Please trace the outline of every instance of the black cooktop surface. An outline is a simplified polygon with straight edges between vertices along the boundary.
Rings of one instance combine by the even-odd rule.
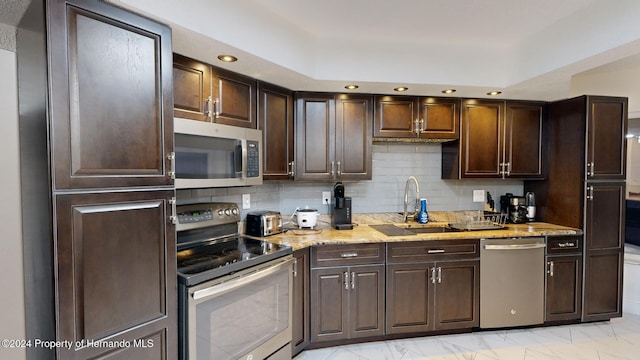
[[[193,285],[239,271],[291,253],[292,251],[290,247],[267,242],[262,240],[239,236],[231,236],[202,242],[202,244],[178,251],[177,256],[178,278],[181,283],[188,285]]]

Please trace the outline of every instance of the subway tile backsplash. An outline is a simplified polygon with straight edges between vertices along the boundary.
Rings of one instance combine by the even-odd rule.
[[[372,180],[360,181],[344,181],[346,196],[352,197],[353,213],[392,212],[403,211],[404,188],[408,176],[414,176],[418,179],[420,187],[420,196],[428,199],[429,209],[438,211],[482,209],[484,204],[472,202],[473,190],[485,190],[490,192],[499,209],[499,196],[508,192],[518,195],[523,195],[523,182],[518,180],[485,179],[441,180],[441,144],[374,144],[372,156],[373,161]],[[250,210],[278,210],[284,215],[290,215],[297,208],[314,208],[324,215],[330,212],[328,206],[321,203],[321,191],[332,191],[334,182],[265,181],[263,185],[246,187],[182,190],[177,190],[178,204],[211,201],[241,203],[242,194],[251,194],[251,209],[242,211],[243,215]],[[415,197],[412,185],[410,193],[410,200]]]

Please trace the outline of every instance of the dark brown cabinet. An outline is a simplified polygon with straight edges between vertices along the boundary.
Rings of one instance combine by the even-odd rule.
[[[386,325],[386,334],[425,332],[440,330],[463,329],[479,326],[479,249],[477,240],[453,240],[445,242],[432,241],[427,244],[422,242],[392,243],[387,244]]]
[[[545,304],[545,321],[548,322],[568,320],[577,320],[581,319],[582,299],[582,238],[578,236],[547,237],[546,257],[547,275],[546,279]]]
[[[58,261],[57,280],[58,302],[58,338],[77,342],[103,339],[132,341],[157,338],[153,345],[157,352],[176,350],[170,343],[175,335],[177,298],[175,294],[176,281],[175,244],[175,227],[168,222],[171,211],[170,201],[174,195],[174,190],[161,191],[58,195],[54,199],[57,218],[56,230]],[[70,349],[59,348],[59,358],[91,358],[110,349],[74,346]],[[166,355],[154,359],[172,358]]]
[[[384,275],[385,271],[384,260],[384,246],[380,244],[360,244],[351,246],[345,245],[313,247],[311,251],[311,292],[310,307],[311,341],[315,342],[350,339],[362,337],[370,337],[384,334]]]
[[[387,138],[403,138],[410,137],[426,139],[457,139],[459,135],[459,112],[460,100],[456,98],[446,98],[428,97],[420,98],[397,96],[375,96],[374,137]]]
[[[173,74],[175,78],[174,89],[174,113],[176,117],[250,128],[256,128],[257,81],[249,77],[216,67],[178,54],[174,54]]]
[[[627,124],[627,99],[619,97],[582,96],[548,104],[548,118],[545,124],[548,172],[544,181],[525,181],[525,191],[536,191],[538,219],[548,222],[582,229],[584,233],[582,308],[581,321],[604,320],[621,316],[624,228],[624,207],[625,185],[623,181],[625,172],[626,144],[624,140]]]
[[[29,349],[28,357],[36,359],[173,359],[177,358],[177,305],[175,249],[175,228],[171,220],[175,192],[171,175],[173,144],[173,100],[171,31],[169,27],[102,2],[70,1],[33,1],[21,22],[18,32],[18,54],[21,110],[21,170],[31,175],[22,180],[23,217],[39,220],[24,225],[25,273],[39,281],[26,287],[27,338],[67,341],[73,346],[51,349]],[[101,341],[120,342],[131,346],[94,346]]]
[[[174,113],[175,117],[203,121],[209,121],[212,117],[213,106],[211,92],[211,66],[187,57],[177,54],[173,54],[174,103]]]
[[[309,248],[306,248],[294,251],[293,255],[295,259],[293,283],[292,323],[292,357],[301,352],[310,342],[310,327],[309,322],[310,300],[310,292],[309,285],[310,279]]]
[[[462,99],[460,126],[460,141],[443,143],[442,156],[442,179],[475,178],[541,178],[543,174],[542,163],[542,132],[544,103],[533,102],[484,100]]]
[[[322,93],[297,93],[296,98],[296,112],[295,139],[296,145],[295,180],[362,180],[371,179],[372,162],[371,157],[371,132],[372,100],[371,96],[349,95],[338,95]]]
[[[273,85],[265,83],[258,83],[258,129],[263,131],[263,180],[280,180],[293,179],[294,175],[294,134],[293,93],[286,89]]]

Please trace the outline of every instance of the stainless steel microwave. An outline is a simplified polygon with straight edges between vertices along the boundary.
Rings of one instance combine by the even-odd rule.
[[[178,118],[174,118],[175,148],[175,184],[177,189],[245,186],[262,184],[262,131],[258,130]]]

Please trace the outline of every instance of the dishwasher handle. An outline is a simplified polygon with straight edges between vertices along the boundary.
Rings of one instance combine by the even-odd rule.
[[[526,244],[488,244],[484,245],[484,250],[518,250],[537,249],[546,247],[546,243],[530,243]]]

